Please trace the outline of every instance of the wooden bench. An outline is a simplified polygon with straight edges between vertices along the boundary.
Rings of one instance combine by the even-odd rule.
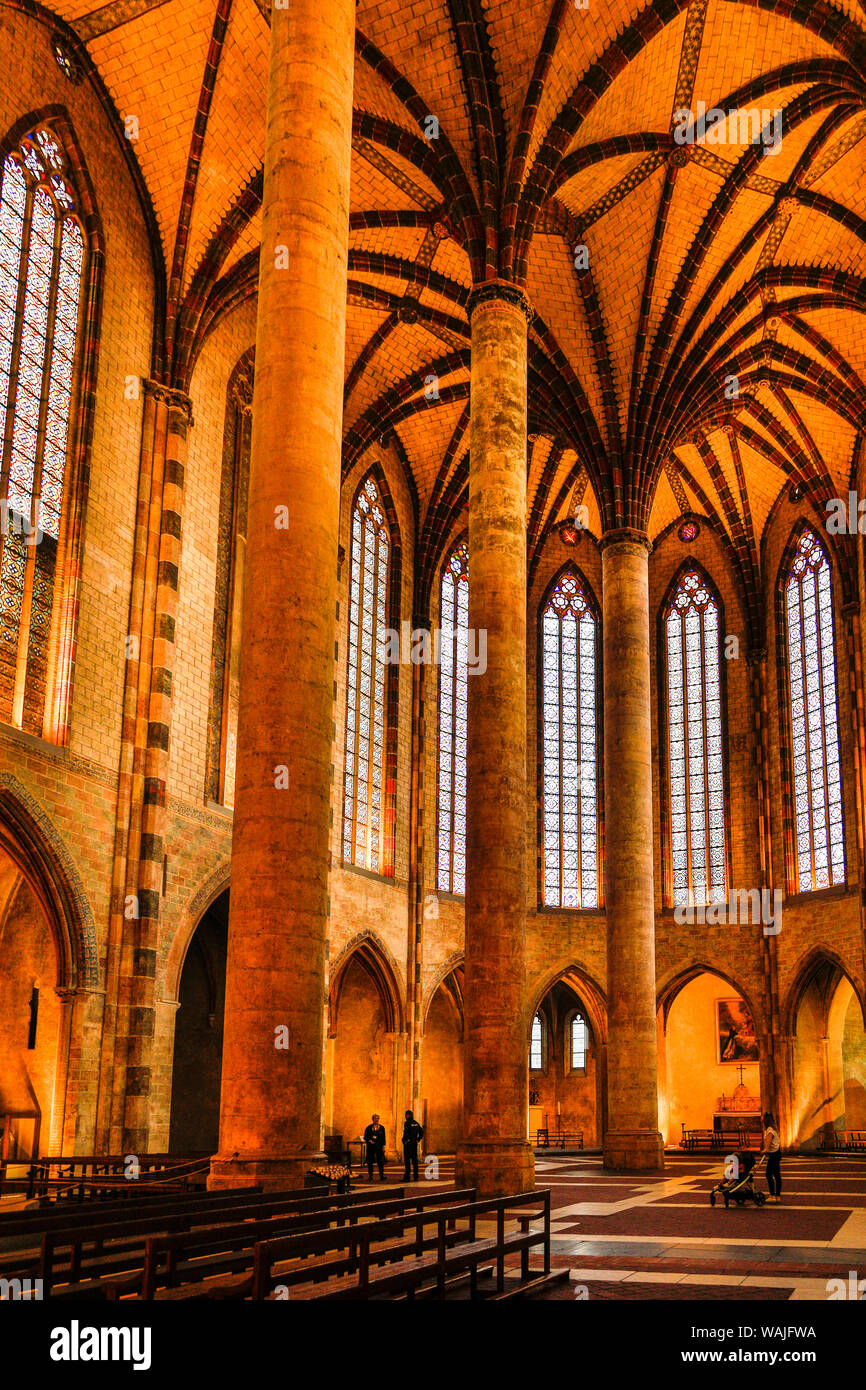
[[[43,1199],[49,1196],[85,1199],[113,1199],[149,1186],[158,1192],[199,1186],[204,1188],[211,1160],[207,1155],[184,1159],[163,1155],[143,1155],[133,1177],[128,1170],[128,1157],[112,1156],[102,1159],[90,1156],[70,1159],[55,1158],[41,1159],[33,1167],[28,1195]]]
[[[680,1148],[686,1152],[695,1152],[704,1151],[728,1153],[737,1150],[760,1148],[762,1143],[762,1133],[743,1128],[721,1130],[699,1129],[687,1129],[683,1126]]]
[[[156,1234],[169,1234],[254,1220],[289,1212],[318,1213],[332,1205],[349,1205],[363,1200],[360,1194],[332,1195],[328,1192],[315,1194],[303,1189],[287,1193],[259,1192],[248,1194],[218,1193],[219,1202],[199,1202],[177,1211],[151,1210],[139,1213],[127,1210],[121,1217],[105,1223],[79,1222],[72,1229],[54,1226],[43,1232],[40,1250],[36,1256],[10,1257],[9,1266],[21,1273],[32,1272],[43,1280],[46,1291],[53,1295],[55,1289],[98,1285],[100,1281],[143,1269],[147,1237]]]
[[[866,1151],[866,1129],[835,1130],[835,1149],[851,1152]]]
[[[42,1239],[48,1231],[90,1231],[94,1224],[95,1212],[75,1202],[0,1213],[0,1276],[35,1271],[39,1263]],[[218,1210],[260,1196],[260,1186],[217,1193],[197,1192],[193,1193],[173,1192],[166,1196],[157,1196],[150,1192],[143,1194],[133,1204],[128,1198],[118,1202],[101,1204],[98,1209],[99,1223],[128,1221],[133,1218],[152,1217],[154,1222],[198,1210]]]
[[[550,1192],[545,1191],[452,1205],[360,1225],[352,1231],[331,1231],[266,1241],[256,1246],[252,1291],[253,1300],[269,1299],[276,1289],[296,1289],[296,1298],[338,1300],[380,1297],[415,1297],[426,1292],[442,1298],[452,1280],[469,1277],[471,1298],[479,1297],[479,1269],[492,1260],[496,1270],[495,1298],[512,1297],[568,1276],[567,1268],[550,1273]],[[524,1229],[506,1233],[504,1222],[515,1214],[509,1209],[531,1205],[541,1209],[542,1231]],[[520,1254],[521,1280],[506,1289],[505,1260],[509,1254]],[[541,1245],[545,1262],[542,1275],[532,1280],[529,1262],[530,1250]],[[478,1238],[477,1223],[486,1218],[496,1220],[496,1236]],[[315,1256],[318,1261],[311,1271],[298,1261]],[[424,1231],[435,1226],[435,1239],[427,1238]],[[387,1252],[386,1268],[379,1256]],[[337,1259],[323,1258],[337,1251]],[[412,1233],[408,1241],[402,1238],[408,1230]]]
[[[558,1147],[563,1149],[567,1147],[583,1149],[583,1131],[557,1131],[552,1134],[548,1129],[539,1129],[536,1133],[536,1147]]]
[[[147,1240],[143,1274],[139,1281],[116,1285],[107,1295],[111,1299],[128,1292],[140,1292],[141,1298],[170,1297],[196,1297],[243,1298],[251,1295],[256,1245],[266,1240],[325,1231],[333,1226],[350,1231],[362,1222],[374,1222],[388,1218],[412,1220],[413,1215],[428,1209],[453,1207],[456,1201],[474,1200],[475,1188],[458,1191],[437,1191],[429,1194],[406,1196],[404,1192],[375,1199],[367,1192],[366,1200],[336,1201],[327,1209],[290,1215],[174,1236],[154,1236]],[[384,1262],[401,1257],[384,1248],[375,1258]],[[218,1278],[222,1281],[202,1291],[202,1282]],[[458,1237],[456,1232],[449,1233],[449,1244]]]
[[[693,1152],[703,1149],[717,1150],[723,1147],[721,1133],[717,1131],[704,1129],[687,1129],[683,1128],[681,1143],[680,1147],[687,1152]]]

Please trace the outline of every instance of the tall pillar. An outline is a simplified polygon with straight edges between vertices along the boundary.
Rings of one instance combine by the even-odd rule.
[[[474,1186],[484,1195],[520,1193],[534,1187],[534,1157],[527,1140],[528,1035],[525,1014],[525,921],[527,888],[526,669],[526,551],[527,329],[530,310],[522,293],[512,285],[492,281],[476,290],[471,299],[471,397],[469,491],[469,623],[477,638],[486,633],[486,672],[471,675],[468,684],[467,796],[467,861],[465,915],[465,1084],[463,1137],[457,1152],[456,1175],[458,1186]]]
[[[658,1129],[658,1056],[655,987],[655,926],[653,857],[652,763],[648,589],[648,540],[643,533],[622,528],[602,536],[603,604],[605,825],[605,897],[607,930],[608,1038],[608,1125],[604,1138],[605,1168],[654,1171],[664,1168],[663,1141]]]
[[[355,10],[354,0],[293,0],[289,8],[272,10],[248,527],[245,570],[219,1154],[212,1161],[210,1187],[230,1187],[256,1180],[271,1188],[295,1186],[310,1162],[322,1159],[322,1072],[338,546]]]
[[[767,689],[767,648],[754,648],[746,655],[751,679],[757,802],[757,840],[762,889],[772,895],[774,891],[774,877],[772,847],[772,802],[769,749],[770,730]],[[761,931],[761,952],[766,1003],[765,1028],[761,1041],[759,1070],[762,1108],[770,1110],[780,1119],[781,1098],[784,1093],[784,1081],[776,1040],[781,1034],[779,1006],[777,937]]]
[[[165,450],[155,517],[154,611],[149,656],[150,678],[145,709],[147,722],[143,766],[144,774],[138,855],[137,915],[132,918],[132,958],[129,976],[125,983],[128,994],[125,1101],[122,1146],[124,1152],[146,1153],[151,1146],[150,1129],[160,1121],[154,1111],[158,1087],[154,1087],[155,989],[160,910],[165,886],[166,858],[165,852],[166,802],[176,644],[176,627],[188,430],[191,420],[191,401],[182,392],[169,390],[163,394],[166,421]]]

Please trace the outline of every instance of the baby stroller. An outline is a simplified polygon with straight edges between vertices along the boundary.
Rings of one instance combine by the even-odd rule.
[[[741,1151],[736,1156],[738,1163],[738,1176],[724,1178],[710,1193],[710,1204],[715,1207],[717,1194],[723,1198],[725,1207],[729,1207],[732,1199],[738,1206],[742,1206],[750,1200],[759,1208],[766,1203],[766,1194],[755,1187],[755,1179],[761,1170],[765,1157],[764,1153],[757,1155],[748,1151]]]

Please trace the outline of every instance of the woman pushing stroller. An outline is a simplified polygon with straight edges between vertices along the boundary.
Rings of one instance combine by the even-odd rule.
[[[781,1156],[781,1145],[779,1132],[771,1112],[765,1112],[763,1116],[763,1126],[762,1155],[766,1155],[766,1179],[769,1192],[768,1201],[779,1204],[781,1199],[782,1183],[780,1170]]]

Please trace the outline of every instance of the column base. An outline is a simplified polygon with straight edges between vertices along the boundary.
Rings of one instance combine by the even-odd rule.
[[[656,1131],[609,1131],[604,1135],[603,1152],[603,1167],[610,1170],[659,1172],[664,1170],[664,1144],[661,1134]]]
[[[324,1152],[306,1151],[297,1151],[277,1156],[271,1155],[234,1155],[230,1157],[216,1155],[212,1158],[207,1183],[207,1190],[220,1190],[248,1187],[258,1183],[264,1191],[285,1191],[303,1188],[305,1176],[310,1168],[327,1165],[330,1161]]]
[[[463,1141],[457,1147],[455,1170],[455,1183],[458,1188],[475,1187],[479,1198],[516,1195],[535,1190],[535,1164],[534,1153],[528,1141],[493,1140]]]

